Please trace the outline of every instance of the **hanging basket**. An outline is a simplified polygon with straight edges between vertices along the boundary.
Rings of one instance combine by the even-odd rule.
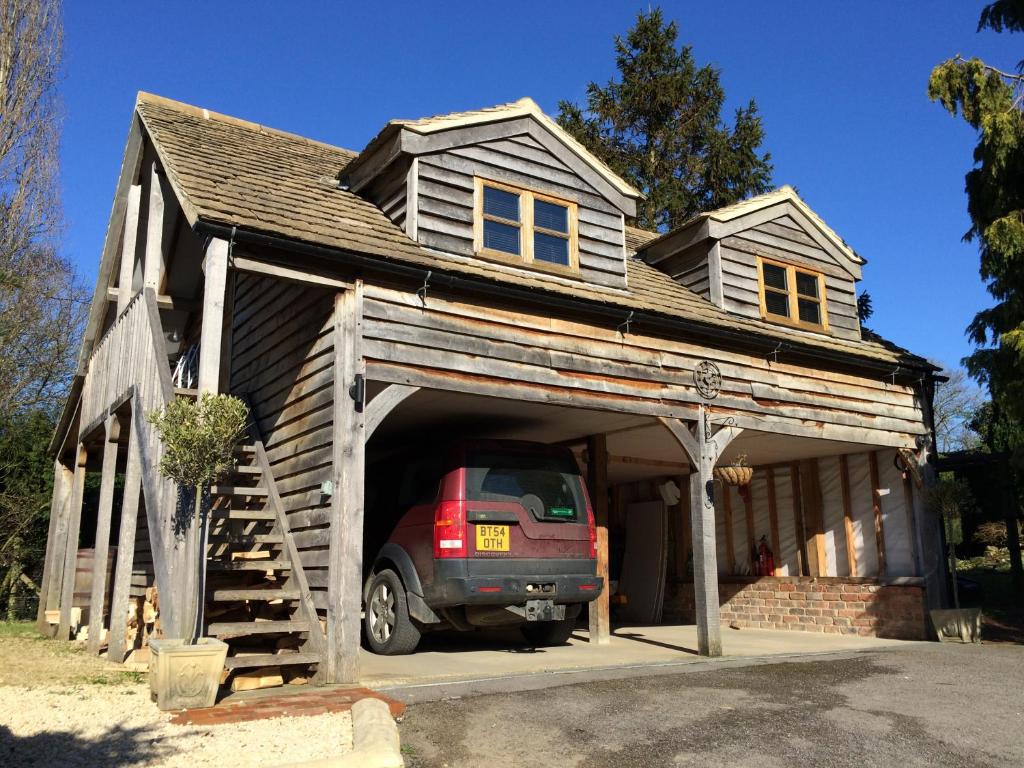
[[[753,467],[744,465],[726,465],[713,468],[713,473],[715,478],[719,479],[723,483],[730,486],[745,486],[750,483],[753,475]]]

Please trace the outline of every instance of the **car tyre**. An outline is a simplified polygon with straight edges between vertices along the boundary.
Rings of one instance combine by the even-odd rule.
[[[566,619],[558,621],[529,622],[521,626],[521,632],[529,643],[535,647],[545,647],[561,645],[565,644],[568,640],[575,628],[575,619]]]
[[[421,633],[409,616],[406,592],[399,576],[391,569],[385,569],[373,574],[368,588],[364,616],[364,632],[367,643],[372,651],[380,655],[404,655],[412,653],[420,641]]]

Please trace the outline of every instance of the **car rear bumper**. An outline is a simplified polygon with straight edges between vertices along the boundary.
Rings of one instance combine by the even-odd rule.
[[[434,583],[424,589],[424,599],[432,609],[460,605],[523,605],[527,600],[549,599],[560,605],[594,601],[602,591],[603,579],[596,576],[596,562],[589,559],[495,559],[482,560],[454,559],[450,560],[434,560]],[[529,588],[532,586],[553,587],[550,591]]]

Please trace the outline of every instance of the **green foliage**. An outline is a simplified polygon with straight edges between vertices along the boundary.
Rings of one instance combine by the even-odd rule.
[[[861,323],[865,323],[873,314],[873,310],[872,299],[869,292],[863,290],[857,297],[857,301],[856,305],[857,309],[858,317]]]
[[[933,512],[941,517],[946,526],[947,542],[959,545],[962,541],[962,531],[961,522],[963,517],[976,507],[976,502],[968,484],[965,480],[942,476],[928,492],[927,497],[927,504]]]
[[[963,361],[971,375],[988,386],[997,406],[1010,421],[1024,424],[1024,114],[1021,109],[1023,77],[1000,71],[976,59],[964,59],[958,56],[937,66],[931,74],[928,90],[930,98],[940,102],[953,116],[959,115],[980,134],[974,153],[974,166],[965,177],[971,227],[964,239],[977,240],[980,252],[980,273],[996,303],[992,307],[978,312],[967,331],[978,349]],[[1024,4],[1018,2],[995,2],[984,8],[978,28],[1018,31],[1024,22]]]
[[[4,602],[7,619],[19,617],[19,597],[25,594],[25,586],[19,577],[24,573],[37,583],[40,579],[48,532],[49,510],[53,482],[52,458],[47,455],[47,449],[56,421],[48,411],[34,410],[15,414],[0,424],[0,601]]]
[[[198,400],[178,398],[161,411],[147,414],[147,418],[157,429],[165,446],[165,452],[160,464],[161,473],[184,486],[197,487],[208,484],[231,471],[235,465],[233,453],[235,447],[246,432],[249,408],[239,399],[228,395],[213,395],[205,392]]]
[[[592,81],[588,86],[586,110],[569,101],[560,101],[558,123],[647,197],[638,203],[637,226],[661,230],[678,226],[699,212],[727,205],[770,188],[772,168],[769,154],[758,152],[765,134],[754,100],[736,111],[732,128],[721,121],[721,112],[725,98],[718,71],[709,65],[697,66],[690,46],[677,47],[678,28],[675,22],[666,23],[660,9],[638,14],[635,26],[623,37],[615,38],[616,62],[620,77],[603,87]]]

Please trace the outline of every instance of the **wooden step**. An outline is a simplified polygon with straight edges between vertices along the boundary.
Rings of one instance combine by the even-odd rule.
[[[225,661],[225,668],[233,669],[268,666],[280,666],[317,663],[321,661],[320,655],[315,653],[285,653],[281,654],[259,654],[228,657]]]
[[[212,623],[208,625],[208,634],[220,637],[227,636],[240,636],[258,634],[308,632],[310,628],[310,622],[302,620],[281,620],[279,621],[252,621]]]
[[[242,560],[224,561],[209,561],[207,564],[208,571],[215,571],[222,572],[255,570],[259,571],[278,570],[290,570],[291,566],[290,561],[277,559],[240,559]]]
[[[251,534],[230,534],[218,533],[209,535],[209,542],[219,544],[230,544],[240,546],[251,546],[263,544],[280,544],[284,542],[283,534],[279,533]]]
[[[255,446],[250,444],[241,444],[236,446],[234,450],[236,453],[250,455],[255,454]]]
[[[190,398],[198,398],[198,389],[191,388],[175,387],[174,390],[174,394],[178,396]]]
[[[244,475],[261,475],[262,471],[259,467],[255,466],[239,464],[234,469],[232,473]]]
[[[277,517],[276,513],[270,510],[260,509],[253,510],[214,508],[210,513],[212,518],[219,519],[261,521],[275,521]]]
[[[219,496],[264,497],[268,495],[268,490],[264,487],[230,486],[222,486],[218,485],[211,488],[211,495]]]
[[[298,589],[290,588],[282,588],[272,589],[255,587],[257,588],[226,588],[213,590],[211,598],[213,602],[224,602],[248,600],[253,601],[294,600],[300,597]]]

